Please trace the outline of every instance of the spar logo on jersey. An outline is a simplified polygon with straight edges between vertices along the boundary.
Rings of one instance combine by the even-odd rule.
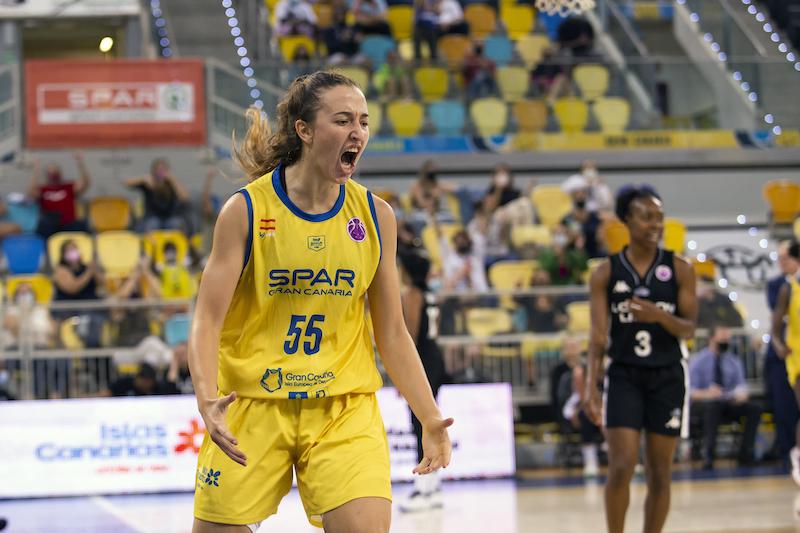
[[[339,269],[328,271],[325,267],[318,270],[305,268],[291,270],[285,269],[272,269],[268,273],[269,296],[281,294],[311,296],[352,296],[352,290],[355,285],[356,273],[351,269]]]
[[[283,377],[281,368],[273,369],[267,368],[260,381],[260,385],[268,392],[272,393],[280,389],[283,385]]]

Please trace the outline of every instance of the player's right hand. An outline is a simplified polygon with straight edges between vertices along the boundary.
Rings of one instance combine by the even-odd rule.
[[[207,402],[201,409],[201,414],[210,437],[215,444],[229,457],[237,463],[243,466],[247,466],[247,459],[245,454],[237,447],[238,441],[229,430],[225,421],[225,414],[229,405],[235,401],[236,397],[235,391],[227,395]]]
[[[589,389],[584,396],[585,399],[583,404],[583,408],[586,415],[593,424],[599,427],[602,427],[602,398],[599,390],[595,387],[588,387]]]

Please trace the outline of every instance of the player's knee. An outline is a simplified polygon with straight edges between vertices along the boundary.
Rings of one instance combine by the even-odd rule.
[[[627,458],[619,461],[610,461],[608,468],[608,477],[609,483],[628,483],[633,476],[636,462],[627,459]]]

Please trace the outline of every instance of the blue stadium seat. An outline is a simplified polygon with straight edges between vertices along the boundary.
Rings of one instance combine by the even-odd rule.
[[[40,213],[39,206],[33,203],[21,202],[14,202],[7,205],[9,221],[18,224],[21,228],[23,233],[31,233],[35,232],[38,225]]]
[[[465,124],[466,114],[464,106],[461,102],[450,100],[444,100],[430,104],[428,111],[429,117],[437,132],[442,135],[461,135]]]
[[[175,346],[178,344],[188,341],[190,322],[191,322],[189,316],[184,314],[176,314],[166,321],[164,331],[165,340],[169,346]]]
[[[33,235],[20,235],[6,237],[2,243],[2,250],[7,262],[8,269],[10,274],[30,274],[39,272],[45,256],[45,243],[40,237]]]
[[[361,52],[369,59],[372,64],[373,68],[377,68],[384,63],[389,52],[395,49],[395,41],[389,37],[381,35],[371,35],[364,38],[361,44]]]
[[[513,43],[505,36],[495,35],[487,38],[484,43],[484,55],[495,62],[496,66],[506,66],[513,58]]]

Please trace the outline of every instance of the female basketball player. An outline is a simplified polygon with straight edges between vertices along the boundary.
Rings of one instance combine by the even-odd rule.
[[[778,356],[785,360],[788,381],[794,391],[797,403],[800,408],[800,342],[800,281],[795,274],[789,278],[789,282],[781,287],[775,309],[773,313],[771,338],[773,346]],[[796,427],[795,446],[790,450],[791,474],[796,484],[800,487],[800,422]],[[800,243],[793,241],[788,247],[788,256],[795,261],[800,261]],[[782,337],[784,324],[786,328],[785,341]]]
[[[441,417],[403,317],[396,263],[396,222],[390,206],[350,179],[369,139],[366,98],[352,80],[336,73],[318,72],[296,79],[277,108],[277,130],[271,134],[266,119],[251,109],[251,127],[235,157],[252,181],[226,202],[217,221],[211,254],[202,279],[190,339],[190,363],[198,404],[208,432],[198,456],[194,532],[248,532],[276,511],[281,498],[291,489],[293,467],[308,520],[330,532],[385,532],[389,529],[391,493],[387,439],[374,392],[381,386],[365,318],[365,298],[369,298],[376,340],[386,370],[423,425],[425,455],[413,472],[426,475],[448,465],[452,449],[446,428],[454,421]]]
[[[612,256],[597,268],[590,279],[591,325],[587,387],[587,413],[596,423],[605,425],[609,450],[609,471],[605,494],[608,533],[622,533],[629,500],[629,486],[637,461],[641,429],[646,433],[647,496],[645,506],[644,533],[661,532],[668,513],[670,502],[671,465],[678,435],[688,430],[687,370],[683,361],[685,350],[681,339],[693,337],[697,313],[694,272],[690,263],[660,248],[664,217],[661,200],[651,188],[633,187],[620,191],[616,203],[616,214],[629,228],[630,244],[621,252]],[[606,345],[612,362],[606,371],[603,403],[598,387]]]

